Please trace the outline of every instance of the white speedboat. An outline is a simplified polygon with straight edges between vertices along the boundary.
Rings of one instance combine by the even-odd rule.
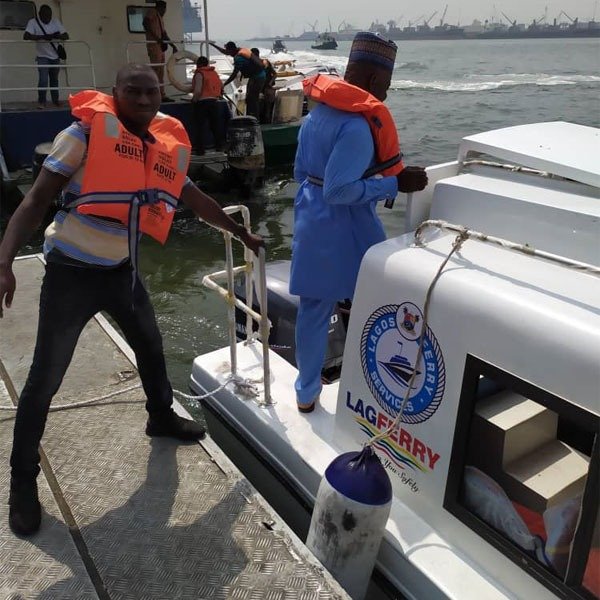
[[[227,385],[204,404],[211,433],[295,530],[304,536],[320,480],[329,462],[341,453],[356,450],[390,427],[407,397],[400,425],[373,444],[393,483],[394,500],[376,565],[377,576],[406,597],[467,599],[516,598],[599,598],[600,591],[599,479],[600,475],[600,161],[600,130],[560,121],[511,127],[463,138],[456,161],[428,168],[429,187],[406,200],[406,233],[372,247],[363,259],[348,327],[340,379],[324,387],[316,411],[306,416],[296,410],[294,388],[296,368],[269,349],[270,375],[263,380],[263,348],[256,343],[238,342],[234,356],[227,347],[195,358],[190,385],[199,394],[225,383],[234,368],[238,376],[256,383],[259,397],[250,398]]]

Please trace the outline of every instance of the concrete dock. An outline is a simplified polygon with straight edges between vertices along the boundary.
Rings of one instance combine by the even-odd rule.
[[[42,444],[42,472],[38,480],[43,513],[41,531],[28,539],[18,539],[8,528],[9,459],[15,412],[0,409],[0,600],[61,599],[203,599],[278,600],[347,599],[345,593],[208,437],[199,444],[183,444],[163,438],[148,438],[145,434],[144,396],[130,349],[100,314],[87,325],[62,387],[52,405],[70,404],[126,390],[96,405],[51,412]],[[35,341],[39,292],[44,269],[40,256],[29,256],[15,261],[17,288],[13,304],[0,322],[0,407],[13,407],[28,373]]]

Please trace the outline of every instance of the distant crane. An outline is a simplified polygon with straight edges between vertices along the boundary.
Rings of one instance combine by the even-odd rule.
[[[424,25],[425,27],[429,27],[429,23],[438,12],[437,10],[435,11],[434,11],[428,19],[424,20]]]
[[[515,20],[510,19],[502,10],[501,13],[504,17],[509,23],[512,27],[516,27],[517,22],[515,18]]]
[[[535,27],[539,25],[540,24],[545,22],[547,18],[548,7],[546,5],[544,14],[538,19],[534,19],[531,26]]]
[[[318,24],[318,20],[315,20],[313,24],[309,23],[306,24],[310,27],[312,32],[316,32],[316,28]]]
[[[413,21],[408,20],[408,26],[411,27],[413,23],[418,23],[424,16],[424,14],[423,14],[417,18]]]
[[[561,11],[560,15],[559,13],[559,19],[561,15],[563,15],[569,19],[573,25],[576,25],[578,21],[578,17],[577,17],[574,19],[568,15],[565,11]]]
[[[443,27],[444,23],[444,21],[448,8],[448,4],[446,4],[442,15],[440,21],[440,27]]]

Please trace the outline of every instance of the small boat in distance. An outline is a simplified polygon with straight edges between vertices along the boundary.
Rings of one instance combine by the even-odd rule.
[[[283,41],[279,39],[275,39],[272,45],[272,53],[288,52],[287,51],[287,49]]]
[[[332,34],[328,33],[322,33],[317,36],[315,43],[311,45],[311,49],[324,50],[332,50],[337,49],[338,46],[336,41]]]

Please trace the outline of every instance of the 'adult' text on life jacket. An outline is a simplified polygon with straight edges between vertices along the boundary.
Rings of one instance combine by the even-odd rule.
[[[304,95],[315,101],[343,111],[362,114],[368,122],[374,142],[377,164],[366,172],[362,177],[368,177],[379,173],[386,176],[396,175],[404,169],[400,150],[398,133],[394,122],[389,110],[383,103],[368,92],[341,79],[334,78],[321,74],[303,80]]]
[[[145,143],[138,137],[128,131],[117,118],[112,97],[95,91],[88,90],[70,97],[72,114],[91,126],[88,148],[88,156],[80,193],[76,204],[78,212],[115,219],[153,237],[162,244],[166,241],[172,222],[176,205],[185,181],[190,153],[190,142],[183,125],[174,118],[158,114],[151,123],[149,128],[150,140]],[[133,224],[131,212],[134,208],[138,213]]]

